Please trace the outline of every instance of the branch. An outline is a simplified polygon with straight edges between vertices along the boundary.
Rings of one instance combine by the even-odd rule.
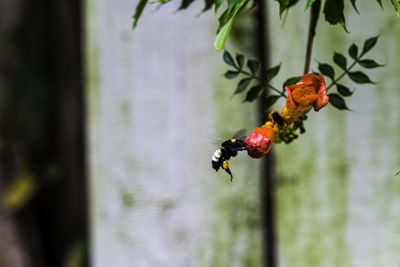
[[[313,42],[315,35],[315,31],[319,17],[320,10],[321,6],[321,0],[317,0],[312,4],[311,9],[310,20],[308,36],[306,52],[305,64],[304,69],[304,74],[307,74],[309,71],[310,64],[312,52],[312,48]]]

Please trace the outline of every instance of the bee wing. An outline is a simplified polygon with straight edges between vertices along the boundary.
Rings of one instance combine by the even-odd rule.
[[[214,145],[220,147],[222,143],[228,139],[232,138],[239,139],[240,139],[247,135],[247,130],[243,128],[243,129],[238,130],[232,135],[228,135],[230,134],[225,135],[224,139],[210,138],[209,142]]]

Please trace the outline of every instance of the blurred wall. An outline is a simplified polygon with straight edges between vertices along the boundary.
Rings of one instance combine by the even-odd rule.
[[[149,6],[145,11],[135,32],[131,28],[131,17],[136,3],[131,1],[108,1],[87,0],[86,5],[87,91],[88,107],[90,186],[91,193],[92,261],[95,266],[259,266],[261,261],[261,235],[257,163],[242,155],[230,162],[234,178],[232,185],[226,173],[214,171],[211,167],[211,157],[222,141],[230,137],[239,129],[256,127],[256,118],[250,104],[241,104],[242,99],[238,97],[231,99],[235,83],[226,81],[223,77],[226,67],[222,60],[222,55],[212,47],[216,28],[213,11],[201,14],[203,1],[198,1],[186,11],[177,13],[178,3],[172,2],[157,11],[156,5]]]
[[[230,98],[236,83],[227,81],[222,76],[226,68],[212,46],[216,27],[212,11],[199,15],[202,5],[198,2],[183,12],[176,12],[179,3],[173,2],[156,11],[156,6],[146,9],[135,32],[131,30],[131,16],[136,4],[130,1],[113,1],[86,0],[85,5],[88,123],[91,220],[91,259],[94,266],[260,266],[262,253],[259,187],[257,162],[242,155],[230,162],[235,177],[232,185],[224,172],[214,173],[210,166],[211,156],[219,144],[211,141],[225,139],[238,129],[245,128],[249,131],[257,125],[254,107],[241,103],[240,97]],[[329,26],[321,17],[317,30],[313,58],[331,63],[333,50],[344,53],[353,41],[361,46],[365,38],[381,33],[380,39],[371,56],[388,67],[368,71],[372,79],[380,82],[375,86],[349,84],[351,88],[358,88],[348,103],[353,112],[338,111],[330,106],[311,116],[306,123],[307,133],[290,145],[276,145],[273,150],[277,158],[276,187],[279,266],[394,266],[398,263],[399,235],[399,178],[393,176],[400,167],[398,133],[398,72],[398,19],[389,5],[382,12],[377,4],[359,2],[361,17],[348,8],[348,27],[351,34],[345,34],[340,26]],[[285,25],[278,17],[278,2],[268,1],[272,57],[270,64],[284,63],[276,85],[281,84],[288,77],[302,74],[309,14],[300,7],[290,10]],[[274,107],[279,110],[284,104],[280,102]],[[312,69],[318,65],[313,60]]]
[[[334,50],[347,55],[348,48],[354,41],[361,50],[365,40],[370,37],[380,35],[377,46],[364,57],[375,59],[386,67],[373,69],[353,69],[365,71],[377,85],[356,84],[347,78],[342,81],[352,90],[356,89],[352,97],[346,100],[351,111],[340,111],[329,105],[318,113],[311,112],[306,124],[307,132],[290,145],[277,145],[274,149],[277,164],[276,183],[278,242],[280,266],[363,266],[398,266],[400,261],[400,176],[393,176],[400,168],[400,110],[399,71],[400,49],[400,22],[389,1],[384,1],[384,10],[374,1],[358,1],[359,16],[348,3],[346,10],[347,27],[351,33],[346,34],[340,26],[331,26],[321,16],[317,29],[312,58],[311,69],[318,71],[318,62],[326,62],[334,65],[332,59]],[[271,47],[273,63],[283,62],[282,70],[276,83],[281,84],[286,78],[301,74],[302,69],[298,68],[304,61],[308,24],[300,23],[308,13],[303,12],[301,7],[290,9],[284,25],[277,15],[277,2],[268,1],[271,21]],[[279,110],[284,103],[277,103],[274,107]],[[338,75],[342,72],[339,67],[334,69]],[[327,85],[330,80],[326,77]]]

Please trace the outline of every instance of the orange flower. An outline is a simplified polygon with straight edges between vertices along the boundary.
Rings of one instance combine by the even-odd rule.
[[[319,111],[323,107],[329,103],[329,97],[325,94],[327,93],[323,76],[320,75],[318,76],[311,73],[311,74],[302,75],[301,79],[302,83],[286,86],[285,89],[288,95],[286,105],[289,110],[292,109],[296,110],[299,112],[303,112],[314,106],[314,111]]]
[[[257,128],[247,136],[244,140],[246,147],[248,151],[248,155],[253,158],[260,158],[268,153],[270,150],[274,141],[274,131],[272,128],[268,127],[259,127],[261,128]]]

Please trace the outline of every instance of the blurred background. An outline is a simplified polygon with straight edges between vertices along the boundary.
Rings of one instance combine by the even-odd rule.
[[[310,115],[306,123],[307,132],[290,145],[275,145],[267,160],[253,160],[243,153],[230,161],[234,179],[231,184],[226,173],[214,171],[211,167],[211,156],[221,143],[240,129],[251,131],[258,126],[263,115],[259,104],[243,103],[243,95],[232,96],[236,83],[222,77],[227,69],[221,54],[212,48],[218,21],[212,11],[202,13],[204,1],[196,1],[185,11],[177,12],[180,3],[173,1],[159,9],[156,4],[146,8],[135,31],[131,30],[132,16],[138,1],[110,1],[94,0],[52,1],[0,0],[0,267],[29,266],[285,266],[400,266],[400,177],[395,175],[400,168],[400,90],[400,49],[400,22],[389,1],[383,1],[383,9],[374,1],[358,1],[359,16],[347,2],[346,11],[348,34],[339,26],[331,26],[321,17],[317,27],[311,70],[317,70],[318,61],[331,63],[334,51],[345,54],[353,41],[361,48],[365,39],[380,34],[377,46],[367,55],[386,67],[366,70],[376,85],[359,85],[345,79],[345,84],[355,92],[346,101],[351,111],[340,111],[330,106]],[[265,66],[283,64],[274,84],[281,85],[287,78],[302,75],[310,13],[297,5],[280,19],[278,1],[263,1],[263,7],[245,12],[238,17],[226,49],[263,60]],[[273,107],[279,111],[285,103],[278,101]]]

